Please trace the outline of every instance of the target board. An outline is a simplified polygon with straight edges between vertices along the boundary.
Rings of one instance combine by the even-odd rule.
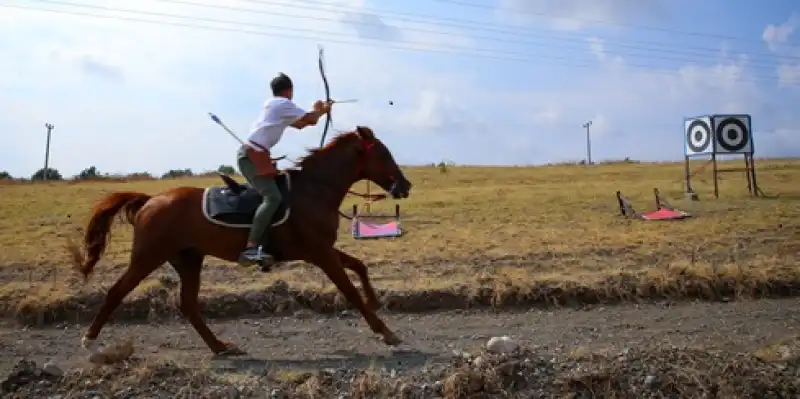
[[[753,154],[753,142],[751,130],[751,119],[749,115],[706,115],[690,118],[685,118],[684,126],[685,155],[690,156],[694,155],[736,153]]]
[[[712,153],[714,147],[712,142],[713,138],[712,119],[710,116],[702,116],[684,120],[685,146],[685,155],[709,154]]]
[[[751,128],[751,120],[749,115],[713,115],[715,153],[753,153],[753,144]]]

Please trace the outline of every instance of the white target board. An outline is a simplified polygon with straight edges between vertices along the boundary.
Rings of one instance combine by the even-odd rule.
[[[719,154],[732,153],[753,153],[753,141],[751,127],[751,120],[750,115],[713,115],[714,143],[714,152]]]
[[[699,117],[687,118],[684,121],[685,156],[704,154],[711,154],[714,150],[714,139],[712,119],[711,116],[697,116]]]

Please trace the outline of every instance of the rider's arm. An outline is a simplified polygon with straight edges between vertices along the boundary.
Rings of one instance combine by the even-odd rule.
[[[282,120],[290,121],[289,125],[297,129],[301,129],[307,126],[314,126],[322,115],[324,115],[324,111],[311,111],[307,112],[290,101],[287,101],[282,103],[278,111]]]
[[[290,125],[293,127],[299,129],[309,126],[315,126],[319,120],[322,115],[324,115],[324,111],[311,111],[306,113],[301,117]]]

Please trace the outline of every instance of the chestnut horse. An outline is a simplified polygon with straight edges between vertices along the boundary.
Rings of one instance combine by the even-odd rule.
[[[249,219],[261,199],[254,191],[223,175],[228,188],[217,192],[217,206],[239,217],[241,225],[233,227],[215,221],[207,211],[211,196],[209,190],[222,188],[176,187],[155,195],[136,192],[117,192],[107,195],[94,208],[83,238],[83,249],[71,244],[69,248],[75,260],[75,268],[87,279],[106,248],[110,229],[115,215],[123,211],[133,228],[132,249],[128,268],[107,293],[105,301],[82,339],[83,346],[87,348],[93,345],[105,323],[124,298],[144,279],[165,262],[170,263],[180,277],[180,310],[214,354],[244,354],[234,344],[219,340],[207,325],[201,314],[198,298],[204,257],[211,256],[234,262],[246,243]],[[324,147],[310,150],[307,155],[296,163],[301,167],[283,170],[278,183],[284,193],[282,209],[277,212],[269,233],[276,262],[299,260],[314,264],[324,272],[349,302],[358,309],[373,332],[380,334],[387,345],[396,345],[402,342],[375,313],[381,305],[368,276],[367,269],[362,261],[335,248],[339,223],[338,209],[350,187],[359,180],[366,179],[375,183],[398,199],[408,197],[411,184],[402,173],[389,150],[368,127],[358,126],[355,131],[340,134]],[[349,269],[358,276],[366,297],[364,301],[344,270]]]

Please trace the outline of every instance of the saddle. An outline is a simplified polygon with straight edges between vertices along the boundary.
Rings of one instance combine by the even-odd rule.
[[[236,228],[250,228],[256,210],[263,200],[262,196],[251,186],[247,183],[239,183],[229,175],[218,173],[225,185],[211,186],[205,189],[202,206],[203,213],[210,222],[227,227]],[[280,171],[274,180],[281,194],[282,200],[272,219],[272,227],[276,227],[284,223],[288,218],[290,213],[291,175],[286,171]],[[284,156],[275,160],[286,158]]]

